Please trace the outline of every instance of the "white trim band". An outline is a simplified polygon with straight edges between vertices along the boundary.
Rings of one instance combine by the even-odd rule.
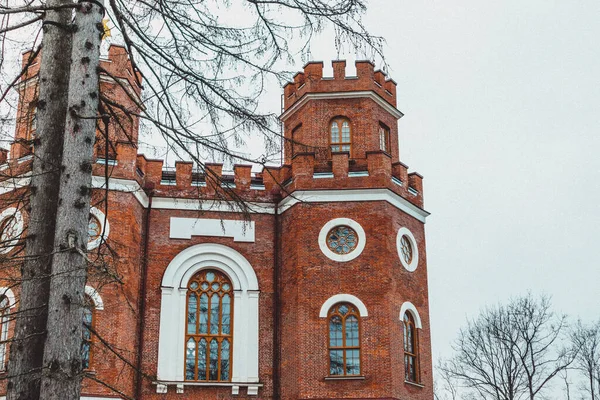
[[[421,319],[416,307],[411,302],[407,301],[402,304],[399,316],[401,322],[402,321],[403,321],[404,316],[407,311],[409,311],[412,315],[415,321],[415,325],[417,329],[422,329],[422,324]]]
[[[280,120],[283,122],[309,101],[314,100],[352,99],[357,98],[370,98],[397,119],[401,118],[404,114],[385,100],[375,92],[370,90],[365,91],[341,92],[311,93],[306,93],[280,116]]]
[[[297,191],[284,199],[279,204],[279,213],[281,214],[294,205],[303,202],[307,203],[324,202],[352,202],[375,201],[386,201],[392,205],[423,223],[426,223],[426,218],[430,213],[414,205],[407,200],[388,189],[350,189],[348,190],[325,190],[303,191]]]

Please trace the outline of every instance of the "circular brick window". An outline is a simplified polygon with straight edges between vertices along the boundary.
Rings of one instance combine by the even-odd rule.
[[[403,227],[398,232],[396,240],[397,251],[401,262],[405,269],[411,272],[415,271],[418,265],[418,248],[416,240],[413,234],[407,228]]]
[[[321,251],[329,258],[335,261],[344,262],[349,261],[359,256],[363,251],[366,241],[365,233],[362,227],[356,221],[346,218],[337,218],[330,221],[323,226],[320,232],[318,241]]]
[[[104,213],[96,208],[91,206],[90,213],[88,223],[88,233],[89,237],[87,246],[88,250],[96,249],[104,240],[105,242],[108,237],[110,229],[110,225]]]
[[[327,236],[327,244],[330,250],[337,254],[347,254],[355,250],[357,246],[358,242],[358,236],[355,230],[348,226],[342,225],[333,228],[329,232]]]

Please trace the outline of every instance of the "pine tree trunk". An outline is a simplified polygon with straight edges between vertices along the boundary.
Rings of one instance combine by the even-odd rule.
[[[89,211],[90,207],[93,147],[95,140],[99,93],[99,78],[98,73],[102,25],[103,10],[97,3],[81,2],[75,16],[74,25],[71,74],[68,97],[68,109],[63,148],[63,164],[60,182],[59,203],[56,226],[55,247],[61,250],[53,254],[46,341],[44,352],[44,367],[40,398],[44,400],[78,400],[81,388],[82,370],[81,354],[83,310],[85,306],[85,290],[87,261],[84,256],[87,251]]]
[[[35,400],[39,399],[41,371],[47,319],[51,257],[54,247],[55,220],[58,204],[58,194],[63,137],[64,133],[70,70],[71,38],[70,27],[72,11],[68,8],[60,11],[47,11],[44,20],[40,71],[38,76],[39,94],[37,106],[37,136],[35,145],[30,197],[30,209],[25,253],[26,259],[22,268],[22,280],[19,297],[19,312],[16,316],[15,332],[11,346],[8,368],[9,374],[7,393],[7,400]],[[48,8],[71,3],[71,0],[48,0]]]

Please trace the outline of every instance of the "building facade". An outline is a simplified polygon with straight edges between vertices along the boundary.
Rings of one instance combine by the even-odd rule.
[[[224,172],[221,164],[207,164],[201,171],[190,162],[177,162],[174,170],[164,170],[163,161],[149,159],[137,152],[138,119],[124,118],[125,124],[108,126],[109,141],[98,138],[88,249],[108,262],[104,272],[91,269],[86,290],[89,306],[83,319],[93,330],[84,329],[82,352],[87,367],[82,399],[134,398],[147,400],[170,399],[433,399],[427,275],[422,177],[400,162],[397,120],[403,115],[396,107],[396,84],[369,62],[356,62],[357,77],[345,77],[345,61],[333,62],[334,77],[323,77],[323,63],[311,62],[284,87],[284,164],[253,174],[251,165],[236,165],[232,173]],[[36,67],[34,63],[20,84],[16,134],[10,152],[1,152],[2,183],[0,224],[5,262],[14,259],[27,224],[27,207],[14,203],[15,193],[26,193],[35,131]],[[103,66],[109,73],[101,77],[101,92],[137,112],[141,90],[124,48],[112,45]],[[10,339],[13,320],[3,317],[18,308],[18,288],[5,279],[0,280],[0,339]],[[1,365],[4,370],[9,356],[6,344],[0,346]]]

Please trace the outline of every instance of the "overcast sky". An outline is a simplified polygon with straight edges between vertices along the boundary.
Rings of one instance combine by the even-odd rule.
[[[556,309],[588,321],[600,319],[600,44],[600,2],[596,0],[516,0],[488,2],[477,0],[435,1],[371,0],[365,22],[372,32],[387,38],[386,54],[392,77],[398,84],[398,108],[406,114],[399,122],[401,160],[425,176],[425,208],[432,213],[426,224],[431,322],[434,356],[450,354],[450,344],[467,317],[473,317],[484,307],[528,292],[551,295]],[[337,58],[330,46],[313,47],[313,58],[326,61]]]

